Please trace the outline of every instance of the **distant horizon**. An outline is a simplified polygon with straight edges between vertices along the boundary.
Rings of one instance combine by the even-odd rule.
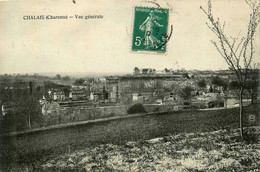
[[[28,74],[29,75],[37,74],[46,75],[51,75],[62,74],[63,76],[68,75],[81,75],[85,74],[86,75],[90,75],[94,74],[95,75],[99,75],[124,74],[128,74],[133,73],[135,66],[132,70],[128,71],[123,71],[101,72],[103,71],[91,72],[87,71],[85,72],[81,71],[63,72],[56,71],[50,72],[7,72],[5,73],[0,70],[0,75],[4,75],[6,74],[11,75],[15,75],[19,74],[24,75]],[[162,68],[146,67],[140,67],[136,66],[137,68],[142,69],[146,68],[155,69],[156,71],[160,71],[165,69],[166,68],[169,70],[178,71],[176,70],[195,71],[221,71],[230,70],[229,68],[215,69],[191,69],[181,68],[175,69],[166,67]],[[260,70],[260,63],[256,63],[256,69]]]
[[[63,76],[78,75],[114,75],[127,74],[131,74],[133,73],[133,69],[132,71],[126,72],[39,72],[21,73],[1,73],[1,71],[0,70],[0,75],[6,75],[4,74],[11,75],[26,75],[31,75],[38,74],[43,76],[47,75],[48,76],[55,75],[59,74]],[[168,70],[179,71],[183,71],[181,70],[188,71],[210,71],[214,72],[219,71],[226,71],[230,69],[209,70],[205,70],[193,69],[173,69],[167,68]],[[165,69],[166,68],[160,69],[152,68],[150,69],[155,69],[157,71],[161,71]],[[140,69],[144,69],[145,68],[141,68],[137,67]]]

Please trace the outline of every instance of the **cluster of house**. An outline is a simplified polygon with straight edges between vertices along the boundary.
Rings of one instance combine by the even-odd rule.
[[[134,68],[134,75],[115,76],[105,77],[97,79],[92,82],[87,84],[77,85],[72,86],[70,90],[67,94],[60,90],[50,90],[44,95],[43,99],[47,99],[53,101],[61,102],[68,101],[86,101],[102,103],[118,103],[127,104],[131,103],[140,102],[148,104],[165,104],[169,103],[178,104],[183,104],[183,99],[179,96],[178,91],[181,88],[187,85],[195,86],[194,81],[186,80],[182,74],[182,73],[177,74],[170,70],[165,68],[165,69],[161,71],[157,71],[151,68],[143,68],[145,69]],[[212,87],[208,84],[205,89],[210,91],[193,91],[194,96],[201,97],[207,97],[203,99],[204,103],[206,98],[208,101],[212,101],[216,96],[212,94],[206,94],[211,92]],[[157,75],[160,73],[164,73],[166,75]],[[202,101],[199,97],[197,101]]]
[[[162,75],[160,74],[165,75],[170,75],[174,73],[175,72],[171,69],[164,68],[166,69],[163,70],[157,70],[153,68],[139,68],[135,67],[133,71],[133,74],[136,75]]]
[[[99,83],[101,82],[97,83],[93,83],[90,85],[83,85],[77,86],[79,85],[73,85],[67,93],[66,93],[60,89],[52,89],[48,90],[48,92],[43,95],[43,100],[60,102],[69,101],[82,101],[86,100],[98,102],[97,101],[104,103],[111,102],[117,102],[118,87],[118,83],[116,83],[111,86],[111,84],[107,82],[105,83],[103,82]]]
[[[95,105],[105,106],[119,104],[126,105],[130,105],[134,103],[142,103],[148,105],[160,104],[171,105],[178,107],[184,105],[194,106],[198,108],[223,107],[223,106],[232,107],[238,100],[233,100],[229,104],[230,100],[227,100],[227,94],[230,95],[230,93],[223,94],[223,88],[208,84],[203,89],[196,87],[198,79],[204,79],[209,82],[212,72],[201,72],[196,74],[196,71],[192,72],[196,77],[190,77],[191,75],[186,71],[175,71],[168,69],[160,70],[156,70],[152,68],[134,68],[134,73],[130,75],[117,76],[113,76],[91,79],[88,80],[79,85],[74,85],[69,88],[64,86],[60,88],[55,87],[48,90],[44,93],[40,102],[42,105],[42,110],[43,114],[51,114],[60,113],[60,107],[66,109],[66,107],[97,106]],[[6,93],[10,97],[18,98],[27,95],[31,95],[30,86],[28,83],[21,83],[25,86],[19,86],[19,90],[12,86],[3,88],[3,93]],[[186,100],[179,94],[181,89],[187,86],[193,87],[193,91],[191,92],[192,98]],[[7,111],[12,110],[13,105],[10,103],[0,103],[2,116],[6,115]],[[231,73],[229,73],[221,72],[216,75],[229,81]],[[193,79],[187,79],[184,73],[188,75],[188,77]],[[36,86],[33,92],[37,93],[37,89]],[[42,92],[38,91],[41,96]]]

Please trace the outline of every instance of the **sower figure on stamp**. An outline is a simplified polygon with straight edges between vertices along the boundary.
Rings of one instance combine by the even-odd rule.
[[[145,40],[144,45],[148,47],[145,48],[148,48],[153,46],[157,47],[159,43],[159,40],[153,36],[153,32],[154,26],[155,25],[159,27],[163,27],[163,25],[159,24],[157,21],[158,18],[159,20],[159,17],[155,16],[153,12],[153,10],[151,10],[148,17],[146,19],[140,26],[139,28],[141,31],[145,31]]]

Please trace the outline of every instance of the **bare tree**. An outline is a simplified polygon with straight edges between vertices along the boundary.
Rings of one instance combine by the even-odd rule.
[[[209,22],[205,22],[209,28],[217,37],[217,41],[211,41],[219,53],[225,60],[229,67],[229,69],[235,73],[240,89],[239,94],[240,116],[240,135],[243,140],[243,104],[242,100],[244,91],[249,69],[253,58],[254,52],[254,46],[253,42],[257,27],[259,23],[259,11],[260,5],[255,1],[253,2],[249,0],[245,0],[246,4],[251,8],[251,12],[247,29],[247,32],[245,36],[236,36],[238,37],[227,36],[225,30],[225,22],[222,23],[219,18],[215,18],[212,13],[212,5],[210,0],[208,2],[208,9],[206,10],[202,7],[199,8],[205,13],[208,18]]]

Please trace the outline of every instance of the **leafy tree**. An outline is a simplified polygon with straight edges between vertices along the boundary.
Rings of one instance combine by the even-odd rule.
[[[41,90],[41,86],[37,86],[36,89],[37,93],[38,92]]]
[[[89,83],[93,83],[94,82],[94,78],[87,78],[87,80]]]
[[[128,115],[129,114],[141,113],[145,113],[148,111],[146,111],[144,106],[142,105],[144,104],[138,103],[133,105],[127,110]]]
[[[38,99],[34,97],[30,96],[32,97],[29,97],[20,101],[16,102],[15,109],[15,113],[16,113],[20,114],[22,118],[24,118],[27,122],[27,124],[28,128],[32,128],[32,122],[40,123],[41,121],[41,115],[42,117],[41,110],[41,106]]]
[[[239,82],[236,80],[235,81],[231,81],[229,84],[229,89],[232,90],[239,90],[240,86]]]
[[[260,13],[259,12],[260,5],[257,1],[253,2],[249,0],[245,0],[251,10],[251,13],[249,19],[247,31],[244,36],[240,37],[239,36],[235,37],[230,36],[226,34],[225,29],[225,22],[222,23],[219,18],[216,18],[212,13],[212,5],[210,0],[208,2],[208,8],[206,11],[204,8],[200,7],[206,15],[208,19],[209,23],[206,23],[209,28],[216,36],[218,41],[211,41],[219,53],[224,59],[228,65],[230,70],[234,72],[238,81],[240,89],[239,95],[240,113],[239,112],[240,118],[240,135],[243,141],[243,95],[243,94],[248,76],[248,69],[249,69],[255,52],[254,47],[254,39],[258,24],[259,24]]]
[[[75,81],[75,85],[82,85],[83,84],[85,80],[82,78],[77,79]]]
[[[69,76],[66,76],[62,77],[62,80],[67,81],[71,80],[70,79],[70,77]]]
[[[188,79],[190,79],[189,75],[187,74],[189,73],[184,73],[182,74],[183,78]]]
[[[197,85],[198,85],[199,88],[205,88],[206,86],[207,85],[205,80],[203,79],[199,81]]]
[[[53,82],[49,81],[44,81],[44,89],[47,90],[52,88],[56,88],[57,86],[58,85]]]
[[[31,80],[29,83],[30,95],[32,95],[33,86],[33,82]]]
[[[68,97],[70,92],[70,88],[68,87],[64,87],[62,90],[64,93],[66,97]]]
[[[1,129],[6,132],[13,131],[24,130],[22,129],[32,128],[34,124],[36,128],[42,125],[43,125],[43,116],[41,112],[41,106],[38,99],[33,96],[23,98],[11,103],[11,106],[9,102],[9,109],[1,121]]]
[[[56,74],[56,79],[61,80],[61,75],[60,74]]]
[[[226,86],[226,82],[224,80],[217,76],[213,77],[212,76],[211,82],[213,85],[218,86]]]
[[[192,95],[192,91],[195,89],[191,88],[193,87],[187,86],[183,88],[182,88],[179,93],[179,96],[183,98],[185,100],[189,100],[191,102]]]
[[[155,94],[158,99],[162,99],[163,101],[164,98],[167,94],[168,93],[164,90],[166,89],[156,89],[155,92]]]

